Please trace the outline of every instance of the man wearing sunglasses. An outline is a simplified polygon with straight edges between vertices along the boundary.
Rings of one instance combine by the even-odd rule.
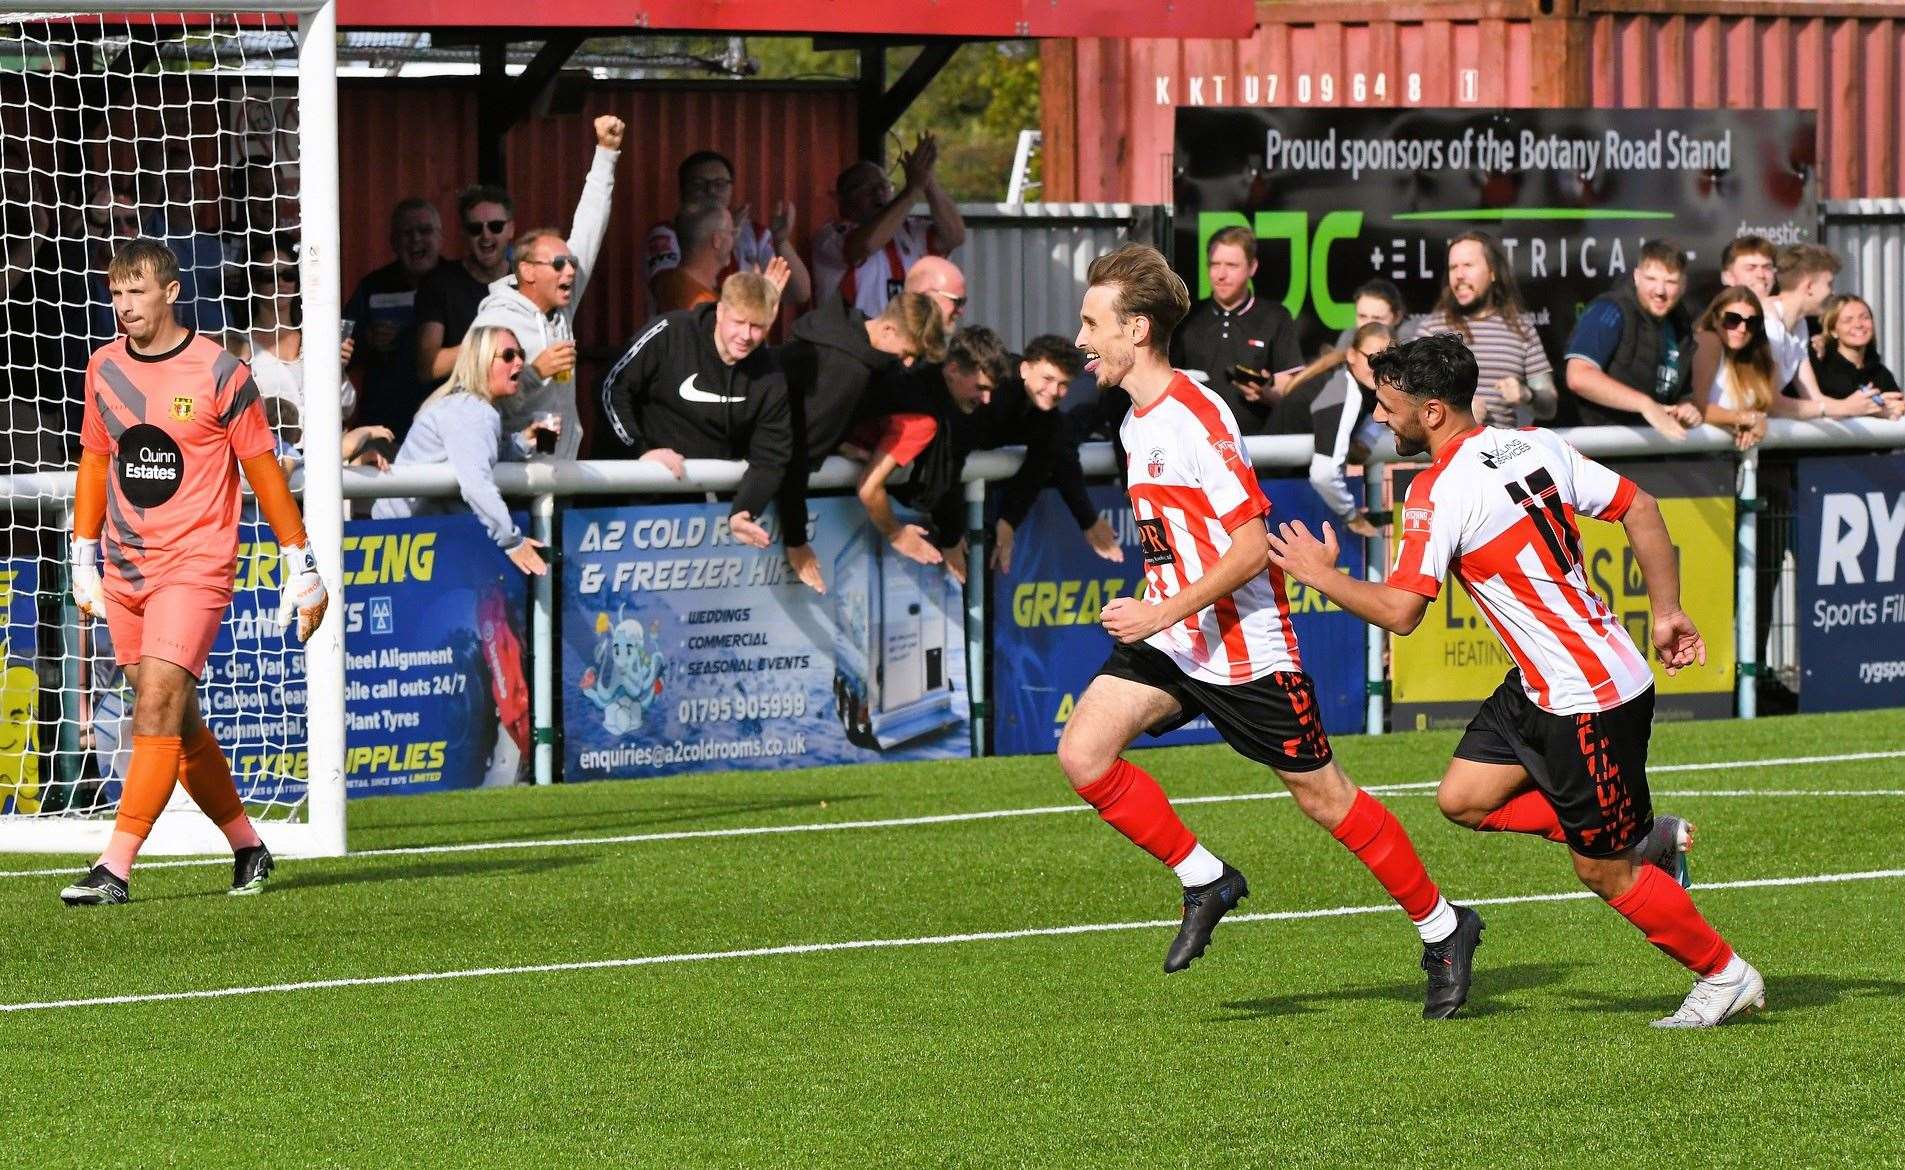
[[[965,278],[959,267],[943,257],[929,255],[915,262],[907,272],[904,291],[921,293],[931,298],[938,309],[949,333],[957,330],[964,315],[968,298]]]
[[[645,262],[653,305],[665,299],[657,294],[657,286],[666,273],[684,263],[686,248],[675,223],[697,207],[731,207],[737,186],[733,162],[721,152],[703,149],[688,155],[677,169],[679,208],[675,219],[654,224],[646,237]],[[794,203],[784,198],[774,202],[772,222],[765,227],[751,219],[751,206],[745,202],[733,210],[734,243],[732,253],[711,280],[701,281],[711,289],[719,287],[726,277],[738,271],[768,273],[777,257],[787,268],[783,302],[797,307],[810,301],[812,290],[810,274],[792,242],[796,215]]]
[[[605,234],[618,157],[626,125],[610,114],[595,119],[596,150],[567,240],[553,228],[537,229],[524,236],[517,251],[513,274],[495,280],[471,324],[509,328],[523,345],[525,362],[519,392],[501,404],[505,433],[519,432],[533,422],[553,415],[560,420],[552,457],[564,460],[578,459],[582,435],[575,391],[576,352],[573,328],[574,316]]]
[[[499,187],[479,185],[465,189],[457,198],[457,219],[466,245],[461,261],[441,264],[421,281],[415,301],[417,329],[417,377],[431,387],[446,379],[455,363],[458,348],[494,282],[508,274],[508,248],[515,235],[514,208],[508,192]]]

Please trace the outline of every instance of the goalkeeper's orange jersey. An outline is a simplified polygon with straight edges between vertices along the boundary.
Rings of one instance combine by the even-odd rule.
[[[110,459],[107,517],[102,542],[106,583],[138,596],[160,585],[192,585],[232,591],[241,499],[238,461],[274,451],[275,444],[248,365],[210,340],[192,331],[176,349],[161,355],[138,355],[122,336],[93,353],[86,372],[82,446]]]

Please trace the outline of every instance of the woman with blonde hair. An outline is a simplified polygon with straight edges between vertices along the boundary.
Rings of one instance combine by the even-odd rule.
[[[543,546],[517,529],[495,483],[494,467],[501,458],[526,458],[537,450],[538,434],[556,435],[561,423],[557,418],[540,418],[504,441],[500,414],[495,403],[519,392],[525,357],[515,333],[502,327],[473,327],[466,336],[448,380],[424,400],[394,462],[395,467],[449,462],[455,472],[463,502],[481,519],[488,533],[523,572],[539,576],[548,570],[537,550]],[[448,502],[429,498],[380,498],[373,509],[372,518],[392,518],[457,511]]]
[[[1861,394],[1883,403],[1890,417],[1899,418],[1905,411],[1905,401],[1896,378],[1881,360],[1874,343],[1875,323],[1870,305],[1859,296],[1849,294],[1833,297],[1825,308],[1811,363],[1822,394],[1831,399],[1845,399]]]

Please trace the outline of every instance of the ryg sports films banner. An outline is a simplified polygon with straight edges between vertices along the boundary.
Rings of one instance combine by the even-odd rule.
[[[1556,368],[1580,308],[1619,280],[1629,280],[1643,241],[1669,238],[1692,255],[1687,305],[1697,314],[1717,290],[1720,250],[1736,235],[1753,231],[1779,244],[1816,240],[1815,120],[1811,112],[1776,110],[1213,109],[1180,107],[1176,113],[1175,257],[1180,273],[1195,274],[1199,297],[1209,295],[1204,246],[1215,232],[1231,225],[1252,227],[1260,243],[1257,295],[1279,299],[1299,322],[1307,354],[1353,323],[1353,290],[1372,277],[1397,283],[1411,314],[1430,311],[1446,278],[1446,241],[1467,230],[1484,230],[1501,240],[1527,306]]]
[[[1000,755],[1052,752],[1079,696],[1112,649],[1113,640],[1097,622],[1102,607],[1114,597],[1137,592],[1145,582],[1135,523],[1123,491],[1114,484],[1091,488],[1093,502],[1118,531],[1125,558],[1121,564],[1103,560],[1090,549],[1056,492],[1044,492],[1015,538],[1011,571],[993,577],[992,664],[993,750]],[[1304,668],[1314,680],[1327,732],[1344,733],[1362,730],[1366,675],[1365,626],[1321,595],[1291,581],[1290,602]],[[1278,479],[1261,481],[1272,504],[1271,521],[1301,520],[1316,532],[1328,516],[1307,480]],[[1217,742],[1217,732],[1202,718],[1159,738],[1142,737],[1140,747]],[[1362,542],[1351,537],[1345,544],[1342,563],[1360,576],[1363,566]],[[1351,491],[1360,498],[1360,478],[1351,479]]]
[[[790,574],[778,543],[760,551],[735,542],[727,530],[727,504],[692,504],[571,510],[563,518],[561,693],[564,777],[569,780],[648,777],[700,770],[790,768],[887,760],[965,758],[971,754],[961,589],[942,566],[922,566],[894,552],[868,521],[857,499],[810,500],[814,537],[828,593],[818,596]]]
[[[334,599],[326,622],[343,621],[346,641],[346,786],[351,796],[425,792],[515,781],[528,747],[530,717],[524,655],[527,584],[471,515],[349,522],[343,538],[343,597]],[[307,776],[304,654],[277,617],[282,561],[268,528],[249,520],[241,528],[233,603],[204,672],[200,694],[205,720],[228,754],[241,795],[253,801],[295,801]],[[122,732],[131,693],[113,662],[106,623],[94,621],[93,712],[97,775],[116,784],[129,760]]]
[[[1708,665],[1666,675],[1651,647],[1651,609],[1644,580],[1621,525],[1582,517],[1579,521],[1588,585],[1609,607],[1652,666],[1656,678],[1656,720],[1722,719],[1732,714],[1736,655],[1734,645],[1734,568],[1735,518],[1731,461],[1714,461],[1671,465],[1628,465],[1619,469],[1657,499],[1677,552],[1682,606],[1706,640]],[[1391,639],[1392,730],[1465,727],[1480,703],[1499,686],[1515,663],[1452,573],[1414,633]],[[1414,469],[1402,468],[1395,474],[1394,499],[1402,499]],[[1400,504],[1391,532],[1401,532]]]
[[[1807,712],[1905,706],[1905,454],[1806,458],[1799,461],[1798,627],[1801,668],[1800,707]]]

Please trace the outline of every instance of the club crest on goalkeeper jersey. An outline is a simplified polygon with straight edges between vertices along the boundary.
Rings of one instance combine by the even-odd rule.
[[[239,461],[274,451],[275,443],[247,364],[195,331],[175,350],[159,355],[137,355],[122,336],[95,352],[87,366],[81,443],[85,449],[109,457],[107,519],[101,544],[108,581],[136,596],[162,584],[194,584],[230,591],[233,583],[240,505]]]

